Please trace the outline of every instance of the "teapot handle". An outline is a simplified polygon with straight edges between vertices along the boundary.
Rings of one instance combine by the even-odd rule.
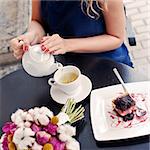
[[[50,78],[48,81],[48,83],[51,87],[52,86],[56,85],[56,80],[55,82],[54,78]]]

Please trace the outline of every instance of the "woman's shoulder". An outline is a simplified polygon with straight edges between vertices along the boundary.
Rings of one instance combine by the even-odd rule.
[[[105,9],[116,6],[117,4],[118,6],[123,4],[123,0],[98,0],[99,3],[102,8]]]

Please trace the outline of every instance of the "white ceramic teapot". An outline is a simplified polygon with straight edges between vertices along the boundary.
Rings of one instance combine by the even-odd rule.
[[[45,54],[41,49],[40,45],[38,44],[39,45],[30,46],[28,51],[25,52],[22,58],[22,64],[25,71],[32,76],[36,77],[40,77],[49,75],[56,71],[58,68],[62,67],[62,64],[60,63],[55,62],[54,57],[54,56],[49,54]]]

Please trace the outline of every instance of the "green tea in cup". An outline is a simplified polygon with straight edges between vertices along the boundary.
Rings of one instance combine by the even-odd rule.
[[[73,72],[66,72],[68,73],[64,73],[59,80],[61,83],[66,84],[70,83],[74,81],[78,78],[78,74],[77,74]]]

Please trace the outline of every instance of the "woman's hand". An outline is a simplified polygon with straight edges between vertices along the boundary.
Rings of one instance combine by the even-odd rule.
[[[18,59],[21,59],[24,52],[28,50],[30,44],[31,45],[32,45],[36,43],[36,38],[34,33],[32,32],[28,32],[15,38],[10,41],[10,47],[13,51],[14,56]]]
[[[53,55],[63,54],[69,51],[68,46],[66,39],[64,39],[57,34],[53,34],[52,36],[46,36],[42,38],[41,42],[41,46],[42,50],[46,53],[55,54]]]

